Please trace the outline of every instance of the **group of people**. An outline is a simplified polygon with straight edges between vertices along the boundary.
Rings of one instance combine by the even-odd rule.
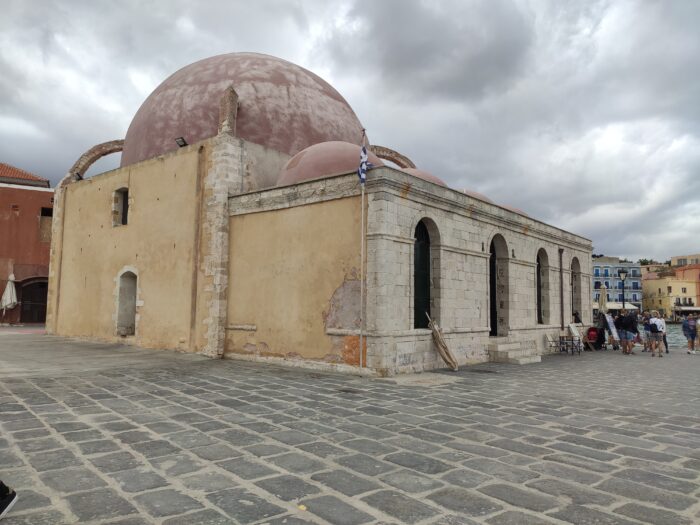
[[[634,311],[621,310],[612,320],[619,337],[619,345],[613,338],[613,349],[620,349],[624,355],[634,355],[635,344],[643,344],[643,352],[650,352],[652,356],[663,357],[664,353],[669,354],[666,322],[657,310],[645,311],[641,315]],[[697,336],[697,327],[698,319],[695,314],[689,314],[682,322],[682,330],[688,344],[687,354],[696,354],[695,343]],[[600,313],[597,324],[598,336],[595,347],[602,348],[605,343],[605,335],[606,331],[612,335],[604,314]]]
[[[660,347],[662,343],[665,349],[665,353],[669,353],[667,337],[666,321],[660,316],[658,311],[653,310],[650,312],[644,312],[642,315],[642,323],[645,336],[643,341],[644,345],[644,352],[651,352],[653,358],[658,350],[659,357],[663,357],[663,353]]]

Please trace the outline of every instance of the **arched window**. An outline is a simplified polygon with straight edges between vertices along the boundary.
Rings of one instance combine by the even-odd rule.
[[[136,334],[135,333],[137,284],[137,276],[129,271],[125,271],[119,278],[118,311],[117,320],[117,334],[121,336],[128,336]]]
[[[579,317],[582,318],[583,311],[582,310],[582,295],[583,291],[582,289],[583,283],[582,283],[580,262],[575,256],[571,262],[571,305],[572,319],[575,313],[578,313]],[[600,289],[600,283],[596,281],[596,289]]]
[[[428,319],[425,313],[430,314],[431,293],[430,242],[430,236],[426,224],[421,220],[417,225],[415,231],[414,256],[414,328],[428,328]]]
[[[549,266],[547,253],[544,249],[540,249],[537,254],[536,269],[536,302],[537,324],[549,324]]]
[[[489,294],[490,324],[490,336],[507,336],[509,327],[509,255],[507,243],[502,235],[498,234],[493,237],[490,246],[489,273]]]

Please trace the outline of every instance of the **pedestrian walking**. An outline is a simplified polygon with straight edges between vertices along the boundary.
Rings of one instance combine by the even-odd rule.
[[[0,479],[0,519],[2,519],[10,510],[16,502],[18,498],[16,492],[12,489],[6,485]]]
[[[638,325],[637,314],[633,311],[628,312],[622,309],[620,323],[621,331],[620,336],[623,353],[627,355],[634,355],[633,349],[635,340],[638,334]]]
[[[655,310],[651,312],[650,325],[650,334],[652,342],[651,351],[651,356],[654,357],[658,349],[659,357],[663,357],[663,352],[661,348],[661,345],[663,341],[663,336],[666,331],[666,325],[664,320],[659,315],[658,311]]]
[[[683,320],[682,325],[682,329],[683,333],[687,340],[688,349],[687,352],[689,354],[696,354],[695,347],[695,341],[697,337],[697,320],[694,314],[691,313]]]
[[[650,331],[650,314],[647,310],[643,314],[643,321],[644,343],[644,347],[643,352],[647,352],[650,351],[651,342]]]

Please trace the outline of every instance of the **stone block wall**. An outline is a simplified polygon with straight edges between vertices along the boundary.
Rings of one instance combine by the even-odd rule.
[[[508,309],[506,319],[508,334],[502,341],[537,347],[541,353],[546,353],[545,333],[559,333],[561,326],[561,283],[563,279],[564,326],[571,322],[571,259],[576,256],[581,266],[581,285],[586,286],[590,269],[590,241],[506,209],[389,169],[376,169],[368,187],[367,252],[367,329],[370,335],[368,349],[368,365],[388,374],[425,370],[444,366],[435,352],[428,330],[413,329],[413,248],[415,227],[421,219],[425,221],[431,237],[431,314],[444,330],[446,339],[461,364],[488,360],[489,326],[489,261],[491,240],[497,233],[506,240],[508,256],[500,258],[507,285],[502,286],[503,297],[498,297]],[[547,263],[543,269],[543,303],[546,309],[544,324],[538,324],[536,305],[536,262],[539,249],[546,250]],[[584,292],[581,310],[585,322],[591,307]],[[562,269],[559,265],[559,249],[563,249]]]

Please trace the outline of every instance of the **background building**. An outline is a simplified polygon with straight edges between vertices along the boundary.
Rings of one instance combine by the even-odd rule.
[[[632,306],[641,309],[643,292],[641,267],[638,263],[622,260],[618,257],[599,256],[592,259],[592,293],[593,309],[597,308],[600,299],[601,289],[604,285],[607,290],[607,306],[609,310],[620,310],[623,306],[623,291],[624,295],[625,308]],[[623,286],[623,282],[619,275],[623,269],[628,273]]]
[[[657,310],[664,318],[671,319],[683,314],[700,311],[697,307],[697,281],[693,279],[692,280],[680,279],[674,275],[670,277],[658,277],[654,279],[646,279],[643,281],[644,295],[644,310]]]
[[[670,265],[674,267],[690,265],[696,264],[700,264],[700,254],[693,254],[691,255],[687,255],[675,256],[671,257],[670,261]]]
[[[0,313],[0,323],[38,323],[46,321],[47,287],[53,201],[53,191],[49,186],[49,181],[7,164],[0,163],[0,295],[6,290],[10,276],[14,276],[14,284],[17,294],[18,306]]]
[[[676,319],[691,312],[695,313],[700,312],[700,264],[689,264],[682,266],[674,266],[673,261],[682,262],[695,259],[695,256],[680,256],[671,258],[672,265],[658,266],[645,274],[643,279],[644,297],[644,309],[657,309],[666,319]]]

